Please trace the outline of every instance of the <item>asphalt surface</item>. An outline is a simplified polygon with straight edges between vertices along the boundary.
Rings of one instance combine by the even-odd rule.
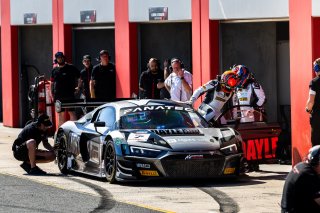
[[[0,212],[113,212],[117,213],[128,212],[163,212],[170,213],[174,212],[191,213],[232,213],[236,212],[245,213],[267,213],[280,212],[280,201],[285,177],[292,166],[275,164],[269,165],[260,165],[261,171],[253,172],[235,179],[186,180],[166,181],[155,181],[135,183],[126,183],[110,184],[103,179],[95,178],[75,173],[66,176],[61,174],[55,162],[37,165],[49,174],[42,176],[27,175],[19,166],[20,162],[14,159],[11,149],[12,143],[22,129],[18,129],[3,127],[0,123]]]
[[[42,184],[38,182],[31,181],[27,179],[15,177],[10,175],[0,174],[0,212],[56,212],[124,212],[140,212],[145,213],[150,212],[157,212],[157,211],[146,209],[140,207],[118,202],[113,199],[111,194],[106,190],[98,186],[80,180],[76,180],[77,182],[93,188],[101,196],[93,196],[88,194],[71,191],[47,185]]]

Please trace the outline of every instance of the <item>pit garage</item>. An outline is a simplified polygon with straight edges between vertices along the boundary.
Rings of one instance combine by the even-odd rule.
[[[46,79],[50,79],[51,72],[53,63],[52,54],[52,26],[20,26],[18,30],[19,50],[19,90],[20,98],[19,96],[20,122],[20,126],[24,126],[27,121],[31,119],[30,114],[30,109],[29,105],[28,94],[29,88],[34,82],[35,77],[41,75],[45,75]]]

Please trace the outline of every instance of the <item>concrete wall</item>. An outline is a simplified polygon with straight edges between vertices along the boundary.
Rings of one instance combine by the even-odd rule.
[[[182,21],[191,20],[191,0],[147,0],[149,1],[143,0],[129,0],[129,21],[132,22],[148,22],[149,20],[149,8],[152,7],[168,7],[168,21]]]
[[[191,61],[192,57],[191,44],[191,23],[168,23],[164,24],[140,24],[140,37],[139,41],[140,57],[140,64],[139,68],[140,72],[146,69],[146,65],[148,61],[151,57],[156,57],[161,61],[161,65],[163,65],[163,60],[167,58],[178,57],[183,61],[187,70],[191,71]]]
[[[52,0],[10,0],[11,5],[10,10],[11,8],[11,24],[14,25],[24,25],[24,14],[27,13],[36,13],[37,15],[37,24],[52,24]]]
[[[99,52],[103,49],[108,50],[111,56],[111,61],[114,62],[115,57],[115,44],[114,29],[104,29],[94,30],[74,30],[73,33],[73,54],[72,52],[73,58],[73,64],[79,68],[77,69],[82,69],[82,57],[87,54],[91,55],[93,64],[99,63],[94,58],[98,58]]]
[[[312,0],[312,16],[317,17],[319,17],[320,15],[320,1],[318,0]]]
[[[289,0],[229,0],[209,0],[209,15],[210,19],[216,20],[233,19],[250,19],[271,18],[289,18]]]
[[[51,72],[53,63],[52,52],[52,26],[25,26],[23,27],[19,27],[19,44],[20,58],[19,62],[20,68],[19,74],[20,80],[19,78],[20,110],[20,126],[24,126],[25,123],[28,119],[28,98],[27,100],[28,89],[31,84],[34,84],[34,77],[38,75],[35,69],[31,67],[26,67],[23,65],[32,65],[39,69],[40,73],[45,75],[49,80]]]
[[[73,24],[81,23],[80,20],[80,11],[95,10],[96,10],[96,22],[99,23],[107,23],[114,22],[114,0],[65,0],[64,3],[64,23],[68,23]]]
[[[221,24],[221,65],[221,72],[227,69],[234,64],[244,64],[253,72],[257,80],[263,87],[266,94],[267,100],[266,108],[269,121],[276,121],[277,119],[277,83],[276,50],[276,23],[252,23],[230,24]]]

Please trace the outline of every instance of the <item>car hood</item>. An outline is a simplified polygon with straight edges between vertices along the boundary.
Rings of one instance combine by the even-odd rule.
[[[160,148],[160,147],[172,149],[174,151],[197,151],[216,150],[220,148],[220,143],[221,133],[220,129],[214,128],[209,128],[205,129],[173,129],[151,130],[126,130],[122,132],[126,134],[126,140],[128,144],[138,146],[142,146],[152,148]]]

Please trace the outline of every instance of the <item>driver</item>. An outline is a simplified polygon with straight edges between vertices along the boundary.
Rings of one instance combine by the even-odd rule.
[[[266,100],[265,94],[263,89],[259,83],[255,80],[253,75],[246,66],[242,65],[237,65],[232,68],[232,71],[234,71],[240,79],[239,83],[235,91],[233,98],[233,105],[248,105],[252,106],[252,107],[246,106],[240,108],[242,113],[240,121],[242,123],[246,122],[261,121],[263,120],[262,117],[255,119],[253,107],[258,107],[262,108]]]
[[[206,93],[205,98],[198,109],[198,111],[208,122],[212,119],[216,119],[219,114],[220,114],[222,109],[231,97],[237,84],[239,80],[235,72],[228,70],[223,73],[220,80],[216,79],[212,80],[195,90],[193,94],[188,103],[193,106],[195,101],[202,95]]]

